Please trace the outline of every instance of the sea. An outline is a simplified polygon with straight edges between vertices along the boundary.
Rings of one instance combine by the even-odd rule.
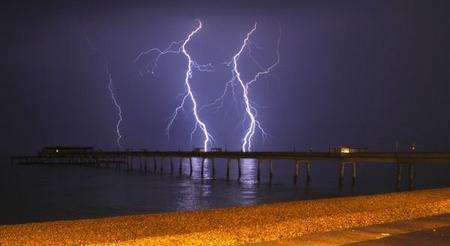
[[[408,166],[404,166],[402,182],[398,185],[396,181],[396,164],[359,163],[357,167],[357,182],[353,186],[351,179],[351,166],[346,167],[344,183],[339,186],[338,162],[313,162],[311,168],[311,181],[306,183],[305,166],[301,167],[298,182],[294,183],[295,162],[289,161],[273,161],[273,180],[269,182],[268,164],[263,162],[261,168],[261,181],[257,181],[257,161],[250,159],[242,160],[242,177],[237,181],[237,161],[231,163],[230,180],[226,179],[226,160],[215,160],[216,175],[213,180],[210,160],[206,160],[203,178],[200,171],[201,159],[193,159],[193,174],[189,177],[189,165],[186,159],[182,165],[183,174],[179,175],[178,161],[174,161],[174,172],[171,173],[167,159],[165,163],[163,173],[159,172],[160,161],[158,164],[158,173],[153,173],[153,167],[150,163],[147,172],[140,169],[139,163],[135,163],[133,171],[103,167],[99,168],[75,165],[11,165],[8,157],[4,157],[0,167],[0,225],[17,224],[36,222],[108,217],[126,215],[147,214],[255,205],[260,204],[317,199],[346,196],[354,196],[422,189],[426,189],[450,186],[450,165],[440,164],[414,164],[414,179],[412,184],[409,183]]]

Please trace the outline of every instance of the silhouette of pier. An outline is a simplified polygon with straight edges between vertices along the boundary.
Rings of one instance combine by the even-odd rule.
[[[34,164],[53,165],[61,164],[82,165],[97,167],[106,167],[129,170],[138,169],[146,172],[163,173],[166,168],[174,175],[177,167],[179,175],[183,175],[183,161],[187,160],[189,164],[189,177],[193,172],[193,158],[201,158],[201,164],[200,172],[202,178],[205,168],[205,161],[210,160],[212,178],[216,179],[215,160],[220,159],[226,160],[226,179],[230,180],[230,169],[232,164],[236,163],[238,174],[237,180],[241,180],[242,172],[242,159],[254,159],[257,163],[257,180],[260,181],[261,175],[261,165],[268,164],[268,174],[270,184],[273,177],[273,160],[290,160],[295,167],[292,180],[297,184],[303,165],[305,170],[306,182],[310,183],[312,165],[318,165],[325,163],[334,162],[338,164],[339,178],[339,185],[343,185],[346,165],[351,167],[352,185],[357,182],[357,163],[390,164],[396,165],[396,176],[397,184],[401,184],[403,167],[407,165],[408,171],[409,185],[412,186],[414,175],[414,165],[423,163],[428,165],[441,164],[450,164],[450,153],[412,152],[338,152],[333,151],[327,152],[272,152],[268,151],[258,152],[223,151],[219,150],[207,152],[197,151],[149,151],[145,150],[109,151],[96,150],[90,147],[76,148],[46,147],[36,155],[11,157],[11,164],[28,165]]]

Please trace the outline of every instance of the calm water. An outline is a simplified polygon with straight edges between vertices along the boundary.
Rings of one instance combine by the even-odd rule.
[[[236,162],[233,163],[231,173],[232,180],[225,181],[226,164],[222,161],[216,161],[216,180],[210,180],[210,167],[207,162],[203,181],[200,176],[200,160],[195,160],[193,178],[178,176],[178,165],[174,164],[175,174],[170,176],[167,162],[164,175],[139,172],[137,163],[133,172],[103,168],[94,168],[74,166],[10,166],[6,157],[0,170],[0,190],[1,194],[0,209],[0,224],[13,224],[29,222],[81,218],[90,218],[131,214],[152,213],[236,206],[341,196],[380,193],[396,191],[395,178],[395,166],[384,164],[359,164],[358,169],[358,181],[355,187],[351,188],[350,167],[346,171],[346,177],[343,189],[338,188],[338,168],[336,163],[320,162],[312,165],[312,179],[309,185],[305,185],[304,170],[302,166],[300,183],[295,187],[292,180],[294,166],[292,162],[275,161],[272,185],[268,184],[267,162],[263,164],[261,182],[256,182],[256,162],[252,160],[243,160],[242,179],[240,183],[236,182],[237,172]],[[450,186],[450,165],[423,165],[415,165],[414,189]],[[404,168],[404,176],[402,190],[408,190],[406,168]],[[184,163],[183,172],[188,173],[188,163]]]

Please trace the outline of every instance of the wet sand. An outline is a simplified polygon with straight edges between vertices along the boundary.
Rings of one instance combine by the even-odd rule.
[[[415,191],[367,196],[324,199],[308,201],[289,202],[243,207],[157,214],[130,216],[123,216],[108,218],[50,222],[0,226],[0,245],[25,245],[98,244],[145,245],[225,245],[242,244],[294,238],[313,233],[339,230],[412,219],[423,217],[450,213],[450,188]]]

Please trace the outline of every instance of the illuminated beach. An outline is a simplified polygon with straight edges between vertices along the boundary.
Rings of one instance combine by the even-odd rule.
[[[96,244],[149,245],[230,245],[263,242],[284,239],[297,238],[301,236],[319,232],[334,231],[436,215],[450,214],[450,188],[435,189],[366,196],[350,197],[279,203],[242,207],[132,216],[124,216],[108,218],[61,221],[0,226],[0,245],[27,245]]]

